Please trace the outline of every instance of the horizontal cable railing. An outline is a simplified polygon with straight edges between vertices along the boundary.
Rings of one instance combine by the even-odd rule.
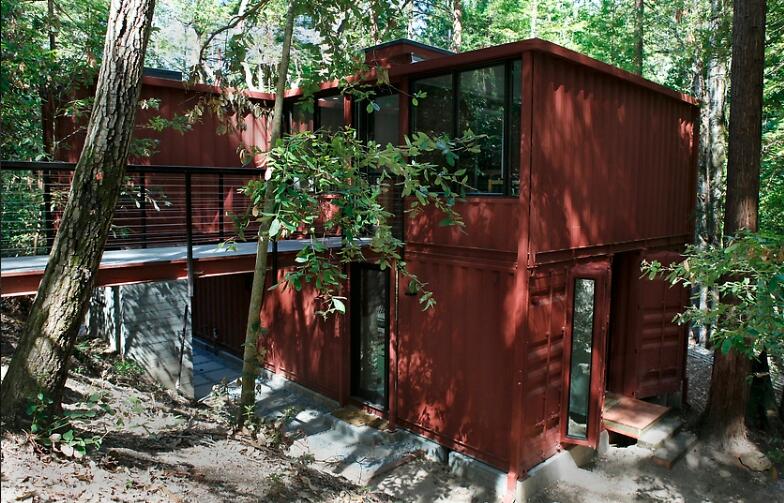
[[[235,218],[247,214],[249,200],[237,190],[259,174],[259,170],[251,168],[223,168],[180,166],[154,166],[128,165],[105,249],[109,250],[187,245],[190,233],[191,244],[205,244],[218,243],[237,235]],[[2,180],[2,211],[0,256],[7,257],[49,254],[69,193],[74,163],[2,161],[0,165]],[[251,237],[257,228],[249,226],[245,234]]]

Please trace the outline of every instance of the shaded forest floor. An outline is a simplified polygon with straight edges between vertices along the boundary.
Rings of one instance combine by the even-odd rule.
[[[402,466],[367,487],[360,487],[343,478],[315,470],[308,458],[292,458],[283,453],[287,440],[276,424],[258,424],[258,436],[232,435],[229,420],[233,413],[230,404],[220,399],[197,405],[166,391],[146,379],[135,365],[104,352],[104,346],[96,341],[80,341],[66,395],[66,410],[75,410],[92,395],[98,393],[114,412],[74,423],[77,436],[101,435],[102,446],[81,460],[44,450],[27,432],[4,432],[0,441],[2,453],[2,501],[148,501],[152,502],[349,501],[377,502],[382,501],[485,501],[488,495],[449,474],[444,466],[420,459]],[[629,502],[694,503],[722,502],[745,503],[784,501],[784,484],[773,471],[755,472],[699,443],[669,471],[652,463],[650,450],[617,446],[569,480],[551,486],[534,498],[535,503]],[[704,405],[711,367],[708,359],[689,358],[690,398],[694,408],[683,411],[688,427]],[[7,365],[22,320],[11,316],[3,312],[0,346],[3,367]],[[758,439],[765,450],[784,448],[780,439]]]

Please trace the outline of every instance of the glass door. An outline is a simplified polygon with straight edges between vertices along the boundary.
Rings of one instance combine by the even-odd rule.
[[[569,294],[570,312],[568,318],[568,327],[564,355],[565,361],[564,388],[564,397],[562,409],[562,441],[593,446],[597,443],[604,397],[605,380],[606,344],[609,308],[610,264],[608,260],[576,265],[570,273]]]
[[[351,277],[351,295],[352,299],[351,310],[352,341],[351,354],[351,394],[363,402],[383,410],[387,409],[389,324],[388,312],[389,298],[389,271],[370,264],[357,264],[353,266]]]

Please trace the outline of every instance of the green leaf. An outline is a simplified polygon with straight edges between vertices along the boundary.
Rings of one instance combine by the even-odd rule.
[[[337,298],[333,297],[332,300],[333,308],[338,312],[345,314],[346,310],[345,304],[340,300]]]

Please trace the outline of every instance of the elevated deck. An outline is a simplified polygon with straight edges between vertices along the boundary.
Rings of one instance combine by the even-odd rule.
[[[187,246],[170,246],[142,249],[112,250],[104,252],[95,286],[105,286],[154,281],[174,280],[187,278]],[[195,276],[204,277],[253,272],[257,247],[255,242],[237,243],[234,250],[221,250],[217,244],[193,245],[194,272]],[[3,297],[32,294],[36,292],[48,261],[49,256],[2,257],[0,264],[1,293]],[[291,256],[308,244],[309,240],[283,240],[278,242],[277,252]],[[334,237],[324,239],[325,246],[332,248],[340,246],[340,238]]]

